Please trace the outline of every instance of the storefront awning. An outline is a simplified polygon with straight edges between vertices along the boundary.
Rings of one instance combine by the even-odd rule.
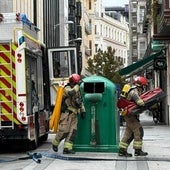
[[[135,74],[147,68],[153,64],[153,60],[157,58],[158,57],[160,57],[163,53],[163,51],[159,51],[161,52],[158,52],[142,59],[138,61],[137,62],[130,65],[124,68],[119,71],[119,74],[123,76],[125,75],[129,75],[130,76]]]

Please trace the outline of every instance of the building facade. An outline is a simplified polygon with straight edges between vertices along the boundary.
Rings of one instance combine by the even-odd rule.
[[[94,21],[95,4],[97,0],[81,0],[82,6],[82,17],[81,21],[82,31],[82,44],[81,46],[83,66],[82,69],[82,74],[84,75],[88,75],[87,66],[87,62],[88,58],[94,56],[94,27],[95,19]]]
[[[170,47],[169,43],[170,39],[170,2],[166,0],[129,0],[129,27],[126,20],[122,15],[118,15],[113,11],[106,12],[102,4],[102,0],[0,0],[0,13],[10,12],[23,13],[40,29],[39,34],[39,40],[46,44],[47,48],[62,46],[76,45],[79,47],[78,56],[82,65],[82,74],[88,75],[86,68],[87,68],[87,61],[89,57],[93,57],[96,53],[98,49],[106,50],[108,46],[113,47],[116,51],[115,55],[122,58],[123,64],[128,66],[119,72],[123,75],[128,75],[132,77],[138,75],[144,75],[148,79],[150,88],[160,86],[167,95],[163,102],[161,103],[162,121],[169,125],[170,119],[170,70],[169,66],[170,60]],[[76,41],[73,43],[68,43],[72,40],[76,40],[79,37],[81,41]],[[68,21],[74,21],[73,25]],[[160,55],[159,51],[163,51]]]
[[[161,51],[164,53],[152,60],[152,65],[151,65],[145,69],[143,73],[144,73],[152,85],[152,88],[160,86],[163,90],[167,95],[167,96],[160,104],[160,121],[164,122],[169,125],[170,124],[169,107],[170,100],[169,95],[169,63],[169,54],[170,56],[169,49],[170,31],[170,21],[170,12],[169,1],[163,0],[151,0],[145,2],[143,21],[142,25],[143,35],[145,35],[145,40],[146,48],[144,58],[148,58],[146,57],[150,55],[156,55]]]
[[[143,32],[143,23],[145,8],[146,4],[146,0],[130,0],[129,3],[129,19],[130,37],[130,49],[131,63],[133,63],[144,57],[147,45],[146,40],[146,36]]]
[[[94,34],[95,38],[95,53],[97,53],[98,49],[100,49],[104,51],[106,51],[109,46],[115,49],[115,55],[117,58],[118,59],[122,61],[125,68],[128,64],[129,56],[129,25],[127,19],[126,21],[126,17],[121,14],[121,13],[113,11],[107,12],[105,10],[101,4],[99,0],[97,4],[96,2],[95,17],[95,30]]]
[[[170,46],[169,48],[170,32],[170,5],[169,1],[165,0],[130,0],[129,3],[130,13],[129,11],[130,34],[130,48],[132,64],[121,70],[120,74],[124,76],[131,76],[131,77],[139,75],[144,75],[148,80],[148,88],[150,89],[158,87],[161,87],[167,96],[159,103],[160,105],[159,111],[160,115],[160,122],[163,122],[169,125],[170,119],[170,114],[169,103],[170,105],[169,80],[169,59],[170,51],[169,53]]]
[[[114,19],[111,14],[106,15],[102,4],[102,0],[42,0],[44,1],[38,0],[7,0],[5,1],[1,0],[0,2],[3,10],[8,12],[25,13],[27,17],[32,22],[40,29],[39,34],[38,32],[40,41],[46,44],[47,48],[62,46],[67,46],[74,45],[79,46],[80,53],[77,54],[81,57],[82,63],[82,74],[86,75],[87,62],[88,58],[94,56],[99,48],[106,50],[108,46],[112,46],[116,51],[115,55],[118,57],[122,56],[121,57],[125,67],[127,65],[129,49],[129,31],[128,24],[125,19],[121,14],[121,19],[119,20]],[[72,40],[76,40],[78,38],[82,40],[73,42]],[[80,8],[79,3],[82,3]]]

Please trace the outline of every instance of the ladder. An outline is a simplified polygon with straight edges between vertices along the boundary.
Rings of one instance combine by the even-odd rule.
[[[0,41],[0,129],[9,128],[15,129],[14,128],[14,114],[13,109],[14,111],[13,98],[13,82],[12,78],[13,74],[12,70],[12,41],[10,40],[6,40],[8,41]]]

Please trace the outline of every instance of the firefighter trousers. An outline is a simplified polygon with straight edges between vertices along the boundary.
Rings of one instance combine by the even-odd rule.
[[[72,149],[72,146],[74,142],[76,136],[77,130],[77,125],[78,119],[77,114],[68,112],[66,112],[61,114],[59,124],[57,134],[56,132],[55,140],[58,141],[58,145],[61,140],[65,139],[65,143],[67,146],[68,144],[70,148],[68,149]]]
[[[120,143],[119,144],[119,148],[126,149],[126,151],[128,147],[132,141],[133,140],[134,140],[133,143],[133,149],[142,149],[142,142],[144,133],[143,128],[140,123],[136,116],[132,115],[127,115],[123,117],[126,122],[126,129],[125,129],[123,137]]]

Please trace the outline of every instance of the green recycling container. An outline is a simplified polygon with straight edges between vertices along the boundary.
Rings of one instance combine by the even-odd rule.
[[[80,87],[84,104],[86,109],[86,115],[84,119],[81,119],[81,117],[79,114],[78,123],[78,127],[77,136],[74,145],[74,150],[79,152],[118,152],[119,134],[119,117],[117,107],[117,94],[116,85],[109,80],[101,76],[97,76],[93,75],[94,76],[87,77],[83,79],[83,82]]]

